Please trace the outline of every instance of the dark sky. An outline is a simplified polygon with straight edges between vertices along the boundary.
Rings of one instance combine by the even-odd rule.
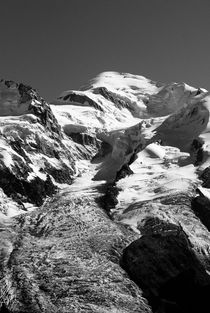
[[[184,81],[192,85],[204,87],[210,90],[210,0],[56,0],[2,0],[0,4],[0,77],[26,83],[37,89],[44,98],[50,100],[57,96],[65,89],[77,89],[99,73],[105,71],[117,71],[143,75],[154,80],[165,82],[178,81]]]

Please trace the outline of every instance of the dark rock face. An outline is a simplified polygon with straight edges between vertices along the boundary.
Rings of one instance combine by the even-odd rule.
[[[132,107],[132,103],[130,99],[128,98],[124,98],[118,94],[114,93],[110,91],[105,87],[98,87],[100,88],[95,88],[94,91],[95,94],[99,94],[103,96],[106,99],[114,103],[116,107],[120,109],[124,108],[131,109]]]
[[[192,143],[191,148],[192,151],[195,155],[195,166],[197,166],[202,163],[202,162],[204,158],[203,144],[204,143],[200,140],[196,139],[194,139]]]
[[[93,155],[92,161],[93,163],[96,162],[105,156],[112,152],[113,148],[110,144],[103,141],[100,144],[100,148],[94,156]]]
[[[12,312],[8,310],[5,304],[3,303],[2,307],[0,309],[0,313],[12,313]]]
[[[22,103],[29,101],[31,101],[29,106],[28,109],[28,113],[31,113],[38,117],[41,124],[49,130],[60,135],[61,135],[61,129],[55,117],[52,112],[51,108],[50,107],[45,100],[38,95],[36,91],[29,86],[25,85],[21,83],[21,84],[18,85],[18,90],[20,94],[21,97],[19,101]],[[32,102],[32,100],[37,100],[36,102]]]
[[[148,299],[153,308],[154,312],[168,313],[175,312],[196,313],[200,312],[205,313],[209,312],[208,303],[208,298],[207,294],[210,290],[210,278],[206,273],[204,268],[194,253],[187,237],[181,227],[168,223],[162,221],[157,218],[149,218],[142,230],[143,236],[128,246],[124,251],[121,263],[122,267],[127,271],[130,276],[144,292],[145,297]]]
[[[38,117],[40,123],[47,129],[53,133],[57,134],[57,135],[61,136],[61,128],[52,112],[51,108],[43,98],[39,96],[39,94],[30,86],[22,84],[23,83],[18,84],[12,81],[7,81],[1,80],[0,82],[3,90],[0,93],[1,95],[0,106],[3,106],[3,115],[15,115],[31,113]],[[9,105],[11,99],[13,100],[13,105]],[[0,114],[2,110],[0,107]],[[6,107],[4,106],[6,102]],[[6,113],[8,109],[8,114]]]
[[[101,206],[106,212],[109,216],[110,215],[112,208],[113,210],[118,203],[118,199],[117,198],[119,194],[120,190],[118,186],[117,188],[116,182],[125,177],[132,174],[133,172],[126,163],[125,165],[123,165],[121,169],[117,172],[115,181],[112,183],[108,183],[106,186],[105,192],[103,196],[101,197],[100,198],[99,202]]]
[[[54,178],[56,182],[61,183],[71,184],[74,171],[74,163],[72,155],[67,146],[64,146],[60,138],[53,138],[47,130],[43,136],[43,129],[39,123],[28,125],[27,123],[19,124],[10,124],[9,120],[4,127],[4,133],[0,137],[5,143],[5,147],[10,146],[11,167],[7,167],[7,163],[5,164],[3,159],[0,158],[0,185],[6,195],[10,196],[14,199],[24,200],[39,205],[42,203],[45,197],[53,194],[57,188],[53,184],[49,175]],[[63,159],[72,160],[72,166],[68,167],[64,162]]]
[[[210,276],[210,242],[206,226],[210,231],[210,201],[201,193],[206,191],[198,187],[201,195],[190,201],[198,180],[192,181],[178,173],[182,153],[173,147],[183,131],[189,131],[186,147],[192,153],[189,158],[194,166],[204,162],[205,155],[199,135],[207,125],[209,114],[203,107],[200,113],[196,103],[187,113],[186,105],[174,119],[162,117],[181,107],[193,95],[183,86],[170,86],[161,92],[143,82],[143,87],[132,85],[130,79],[138,77],[129,76],[129,84],[115,89],[116,93],[104,87],[94,88],[94,84],[87,92],[68,91],[55,103],[63,109],[52,106],[55,117],[46,102],[29,86],[8,81],[0,81],[0,196],[0,283],[0,313],[87,313],[111,313],[205,313],[209,312]],[[158,147],[155,142],[153,149],[138,154],[147,144],[158,140],[161,145],[168,143],[172,147]],[[210,167],[201,174],[204,188],[210,186]],[[148,119],[127,127],[133,117],[139,117]],[[139,164],[139,171],[133,173],[129,166],[135,159],[139,158],[134,168]],[[76,179],[74,186],[59,188],[60,184],[71,184]],[[161,134],[152,138],[157,126]],[[198,90],[193,93],[198,95],[204,91]],[[59,120],[63,129],[58,125],[55,115]],[[185,145],[185,135],[180,137]],[[30,203],[40,207],[35,209]],[[177,143],[181,150],[182,143]],[[173,92],[174,87],[179,93]]]
[[[29,182],[22,178],[18,178],[7,169],[6,168],[0,171],[0,186],[4,191],[5,194],[20,203],[24,201],[33,203],[37,205],[41,205],[46,197],[52,195],[56,192],[57,188],[53,184],[51,179],[49,175],[45,181],[41,180],[38,176]]]
[[[13,219],[12,224],[0,232],[1,239],[4,238],[3,244],[0,240],[0,255],[1,259],[0,276],[0,307],[2,311],[7,309],[13,313],[76,313],[80,312],[103,313],[115,312],[126,313],[151,313],[151,310],[141,291],[129,278],[125,272],[119,265],[119,259],[123,249],[136,238],[134,234],[110,220],[97,204],[95,200],[96,195],[83,194],[75,192],[63,191],[62,194],[57,194],[46,202],[39,210],[20,215]]]
[[[210,188],[210,167],[206,167],[208,168],[204,168],[206,169],[201,173],[200,178],[203,182],[202,186],[206,188]]]
[[[205,196],[201,195],[196,197],[192,200],[192,208],[194,212],[196,215],[206,227],[210,232],[210,202]]]
[[[105,210],[108,215],[110,215],[110,211],[115,208],[115,207],[118,203],[117,197],[119,193],[119,189],[116,185],[115,183],[108,183],[106,187],[105,194],[101,197],[99,199],[99,203],[104,210]]]
[[[192,199],[191,205],[193,210],[195,214],[201,221],[206,227],[208,230],[209,232],[210,230],[210,202],[208,198],[206,198],[198,189],[198,192],[200,195]],[[202,186],[206,188],[210,188],[210,167],[208,167],[201,173],[200,178],[203,182]]]
[[[117,173],[116,177],[116,181],[121,180],[119,179],[125,178],[125,177],[133,174],[133,172],[130,168],[128,164],[124,164],[122,167]]]
[[[77,143],[86,146],[84,145],[96,146],[98,149],[100,146],[100,142],[96,137],[89,135],[85,133],[71,133],[67,135],[73,140],[73,141]]]
[[[51,167],[47,168],[47,172],[53,177],[56,182],[62,184],[62,183],[71,184],[73,180],[72,176],[72,172],[68,167],[64,165],[62,169],[57,169],[53,167]]]
[[[93,107],[98,110],[102,112],[104,111],[102,107],[97,103],[87,96],[85,95],[80,95],[75,93],[71,91],[71,92],[66,95],[63,97],[57,99],[61,99],[65,101],[72,102],[72,104],[77,104],[77,103],[84,106],[89,106]]]
[[[72,184],[72,176],[75,174],[75,163],[71,148],[72,141],[69,138],[69,145],[66,145],[63,140],[63,134],[59,125],[49,105],[40,97],[36,91],[29,86],[22,84],[17,84],[12,81],[6,81],[2,80],[0,83],[0,115],[4,116],[0,123],[1,132],[0,133],[1,146],[0,157],[0,186],[6,195],[19,203],[26,201],[38,205],[42,204],[46,196],[52,195],[57,189],[53,182],[53,177],[56,183]]]

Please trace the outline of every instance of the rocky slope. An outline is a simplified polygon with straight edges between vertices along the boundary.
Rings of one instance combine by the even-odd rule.
[[[0,312],[22,313],[35,312],[118,312],[197,313],[208,312],[208,294],[210,287],[210,242],[209,238],[210,220],[209,205],[210,201],[209,122],[210,99],[207,91],[201,88],[195,88],[183,83],[159,84],[144,77],[125,73],[104,72],[78,91],[65,91],[51,104],[46,103],[31,87],[9,81],[0,81],[0,235]]]

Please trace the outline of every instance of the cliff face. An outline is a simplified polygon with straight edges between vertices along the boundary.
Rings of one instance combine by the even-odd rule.
[[[0,86],[0,187],[8,197],[16,201],[17,205],[14,215],[17,211],[27,209],[28,203],[36,205],[41,205],[46,197],[52,195],[57,189],[56,183],[70,183],[75,172],[75,163],[70,146],[66,145],[61,129],[49,105],[31,87],[9,81],[1,81]]]
[[[156,312],[162,313],[183,312],[207,312],[210,264],[209,209],[210,194],[209,189],[209,119],[210,99],[207,90],[194,88],[182,83],[160,84],[140,76],[123,73],[107,72],[100,75],[79,91],[65,91],[51,104],[46,103],[31,87],[9,81],[0,82],[0,239],[0,312],[24,313],[33,312]]]

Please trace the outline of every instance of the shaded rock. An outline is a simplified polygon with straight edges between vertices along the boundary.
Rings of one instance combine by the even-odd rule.
[[[63,183],[67,184],[71,184],[73,180],[72,175],[72,171],[66,166],[64,164],[62,169],[58,169],[53,167],[48,167],[47,165],[47,172],[53,177],[56,182],[61,184]]]
[[[105,87],[100,87],[96,88],[92,91],[96,94],[99,94],[103,96],[106,99],[114,103],[116,107],[120,109],[125,108],[132,109],[132,101],[128,98],[123,97],[116,93],[112,92]]]
[[[187,237],[181,227],[173,224],[164,222],[156,218],[154,219],[150,218],[145,224],[142,230],[143,236],[132,243],[124,250],[121,265],[144,292],[145,297],[148,299],[155,312],[169,313],[174,312],[196,313],[201,312],[208,312],[207,305],[208,301],[207,292],[210,288],[210,279],[202,265],[194,253]],[[163,305],[163,301],[170,302],[171,309],[166,309],[167,305]]]
[[[210,201],[205,196],[201,195],[196,197],[192,200],[192,208],[193,210],[196,215],[206,227],[210,232]]]
[[[99,196],[98,202],[102,209],[109,215],[110,215],[111,210],[115,208],[115,207],[118,203],[117,197],[119,193],[119,189],[116,185],[115,183],[108,183],[105,188],[104,195],[100,197]]]
[[[125,177],[128,175],[131,175],[133,172],[126,163],[125,165],[123,165],[121,169],[117,172],[116,177],[114,182],[107,183],[105,188],[104,195],[99,198],[99,203],[102,208],[106,211],[108,215],[110,214],[111,210],[115,208],[118,203],[118,199],[117,198],[119,194],[120,190],[118,186],[117,188],[116,182]]]
[[[200,195],[192,199],[191,205],[192,209],[196,215],[206,227],[210,232],[210,200],[202,194],[198,188],[197,190],[199,194]],[[199,178],[203,181],[203,182],[202,186],[206,188],[210,188],[210,167],[207,167],[201,174]]]
[[[4,116],[8,115],[19,116],[23,114],[27,114],[29,113],[33,114],[38,118],[40,123],[50,131],[57,135],[61,136],[61,128],[58,123],[48,103],[41,97],[39,95],[31,86],[25,85],[21,83],[19,84],[12,81],[8,81],[0,80],[0,116]]]
[[[102,141],[100,145],[100,147],[97,153],[93,156],[92,161],[93,163],[98,160],[99,160],[100,163],[101,158],[102,158],[110,153],[111,153],[113,148],[112,148],[111,144],[108,143],[104,141]]]
[[[202,186],[206,188],[210,188],[210,167],[206,167],[208,168],[205,168],[203,172],[201,173],[200,178],[203,182]]]
[[[99,148],[100,144],[100,141],[95,137],[85,133],[71,133],[67,135],[75,142],[82,145],[90,145],[95,146]]]
[[[202,141],[198,139],[194,139],[191,146],[192,153],[195,155],[195,166],[197,166],[202,163],[202,162],[204,158],[204,151],[202,145],[203,147],[203,143]]]
[[[30,101],[30,103],[28,107],[28,112],[32,113],[38,117],[40,121],[41,124],[51,131],[56,133],[61,136],[61,128],[52,112],[51,108],[50,107],[44,99],[40,97],[36,91],[30,86],[20,83],[18,86],[18,90],[21,97],[19,101],[21,103],[19,104],[24,103]],[[36,100],[37,101],[32,101],[32,100]]]
[[[1,307],[0,308],[0,313],[12,313],[12,312],[8,310],[5,304],[3,303]]]
[[[3,190],[5,194],[15,200],[15,201],[22,200],[33,203],[39,206],[42,204],[46,196],[51,196],[56,192],[57,188],[53,184],[51,179],[49,175],[48,175],[46,180],[44,181],[37,177],[30,181],[25,180],[17,177],[6,168],[2,169],[4,170],[0,170],[0,186]]]
[[[13,219],[13,224],[10,229],[6,229],[8,240],[12,242],[13,250],[6,260],[4,270],[0,272],[0,303],[5,302],[9,310],[14,313],[59,313],[76,313],[80,312],[105,313],[113,312],[128,313],[151,313],[151,310],[140,289],[131,281],[126,273],[119,265],[119,260],[122,250],[127,245],[136,238],[134,234],[110,220],[94,200],[98,195],[91,193],[82,194],[65,190],[61,193],[55,195],[52,199],[48,199],[40,209],[26,214],[19,215]],[[13,238],[8,237],[12,231]]]
[[[86,95],[82,94],[82,95],[75,93],[72,90],[62,97],[59,97],[58,100],[63,100],[69,102],[70,102],[75,105],[78,104],[82,105],[83,106],[89,106],[94,108],[102,112],[104,111],[102,107],[96,102],[94,101]]]
[[[133,172],[130,168],[128,164],[124,164],[121,169],[117,172],[116,176],[116,180],[114,181],[117,181],[123,178],[125,178],[125,177],[133,174]]]
[[[49,175],[56,180],[55,182],[68,184],[72,184],[72,176],[76,173],[75,163],[75,159],[72,152],[75,144],[70,140],[66,141],[59,125],[49,105],[32,87],[22,84],[18,84],[12,81],[8,81],[0,80],[0,139],[1,143],[0,156],[0,186],[7,196],[18,202],[25,201],[38,205],[42,204],[45,197],[53,194],[58,189],[54,185]],[[77,153],[76,148],[73,153]]]

